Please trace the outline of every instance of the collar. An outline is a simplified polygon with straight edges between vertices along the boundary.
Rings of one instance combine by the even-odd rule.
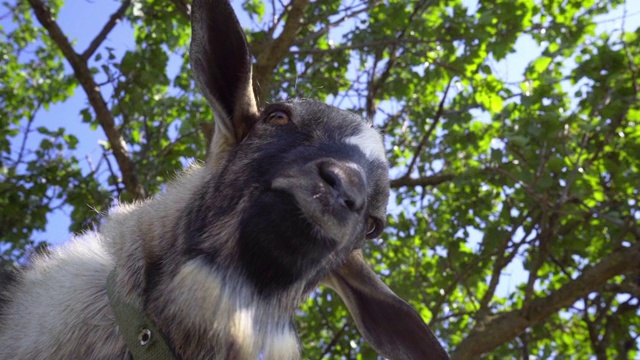
[[[133,359],[136,360],[174,360],[176,358],[162,334],[151,320],[146,315],[142,309],[130,302],[127,302],[116,294],[115,287],[116,272],[114,268],[109,274],[107,280],[107,293],[112,311],[113,311],[117,327],[123,338]]]

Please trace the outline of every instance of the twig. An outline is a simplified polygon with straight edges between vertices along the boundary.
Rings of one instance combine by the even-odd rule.
[[[115,13],[112,14],[107,22],[99,33],[91,42],[87,49],[82,53],[81,58],[86,62],[91,57],[106,38],[107,36],[124,15],[126,11],[131,4],[131,0],[124,0],[122,4]]]
[[[309,4],[309,0],[292,0],[287,15],[287,20],[279,37],[272,40],[263,50],[260,54],[256,54],[256,62],[253,69],[254,89],[258,89],[257,83],[262,83],[262,93],[266,92],[268,88],[266,79],[269,79],[271,74],[277,65],[287,54],[297,35],[300,31],[303,25],[303,20],[304,14]],[[263,94],[256,94],[259,100]]]
[[[32,112],[31,116],[29,116],[26,128],[24,132],[23,140],[22,141],[16,162],[16,164],[17,164],[21,163],[24,153],[27,140],[31,130],[30,130],[36,115],[41,105],[41,102],[39,101],[34,108],[33,112]]]
[[[114,180],[114,184],[119,197],[122,193],[122,190],[119,185],[119,181],[118,180],[117,175],[114,170],[108,157],[106,152],[103,152],[103,157],[106,162],[109,171],[111,175]]]
[[[428,140],[438,124],[442,117],[444,109],[444,104],[448,94],[453,78],[451,78],[448,83],[445,89],[432,123],[427,131],[422,138],[414,152],[414,154],[410,163],[404,176],[402,176],[406,178],[410,176],[417,161],[422,151]]]
[[[323,359],[331,350],[337,343],[339,339],[342,334],[346,329],[348,326],[348,321],[345,321],[345,324],[337,331],[332,339],[327,345],[319,358],[319,359]]]
[[[397,51],[397,46],[393,45],[389,52],[389,56],[385,68],[377,79],[375,79],[375,72],[372,72],[372,78],[370,82],[369,91],[367,98],[367,115],[369,119],[373,119],[376,110],[375,100],[378,95],[378,91],[380,90],[391,74],[391,71],[395,65],[397,60],[400,55]],[[422,8],[429,2],[425,0],[420,3],[415,5],[413,11],[409,16],[406,23],[410,25],[414,17],[423,10]],[[405,35],[409,25],[408,25],[401,29],[396,37],[397,40],[401,40]]]
[[[362,13],[371,9],[376,6],[381,2],[377,1],[371,1],[371,3],[366,6],[362,8],[346,14],[340,18],[328,24],[323,28],[304,37],[296,40],[293,44],[296,45],[308,44],[309,42],[318,38],[329,32],[330,29],[335,27],[345,21]],[[341,11],[346,11],[349,9],[344,9]]]

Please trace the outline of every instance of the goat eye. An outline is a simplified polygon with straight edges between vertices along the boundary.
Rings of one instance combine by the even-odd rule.
[[[266,120],[269,124],[278,125],[283,125],[287,124],[290,120],[290,118],[288,114],[283,111],[274,111],[267,116]]]
[[[370,239],[371,239],[378,237],[381,233],[383,228],[382,221],[379,219],[374,217],[370,217],[367,219],[366,230],[366,237]]]

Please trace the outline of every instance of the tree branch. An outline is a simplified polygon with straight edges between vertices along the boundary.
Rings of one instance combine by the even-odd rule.
[[[83,88],[94,111],[98,121],[106,135],[117,163],[122,174],[123,182],[128,193],[135,199],[145,198],[145,191],[138,180],[134,164],[129,156],[126,144],[116,127],[114,119],[94,79],[86,61],[78,54],[74,50],[69,41],[53,18],[50,8],[40,0],[28,0],[39,22],[47,31],[50,37],[57,45],[73,69],[76,78]]]
[[[485,314],[490,311],[489,305],[496,291],[502,271],[513,259],[517,253],[517,249],[508,253],[507,249],[509,245],[516,233],[523,225],[526,220],[530,215],[530,211],[526,211],[520,215],[518,221],[514,223],[510,232],[505,235],[495,252],[496,256],[492,269],[491,276],[487,290],[480,300],[480,308],[478,312],[479,318],[484,318]],[[526,239],[533,229],[530,229],[522,238]],[[484,244],[486,239],[483,239]]]
[[[35,117],[41,106],[41,101],[38,102],[34,108],[27,121],[27,124],[25,129],[24,134],[20,148],[16,162],[16,164],[20,164],[24,155],[26,146],[27,140],[31,132],[31,127],[35,119]]]
[[[321,356],[318,358],[323,359],[325,358],[325,357],[337,343],[339,339],[347,328],[349,323],[348,321],[345,321],[344,325],[335,333],[332,339],[326,346],[323,351]]]
[[[463,359],[475,359],[517,336],[527,328],[544,320],[561,309],[571,305],[577,300],[602,287],[610,278],[634,269],[640,269],[640,242],[636,242],[630,247],[615,251],[605,257],[597,264],[583,271],[581,275],[565,284],[557,290],[546,296],[532,300],[527,317],[521,309],[511,311],[488,317],[486,321],[477,324],[468,336],[458,346],[452,354],[452,360]]]
[[[366,6],[348,13],[346,9],[341,10],[347,12],[344,16],[328,24],[319,30],[312,33],[302,38],[298,39],[294,41],[293,45],[299,45],[307,44],[312,41],[317,39],[329,32],[329,30],[338,26],[345,21],[352,18],[377,6],[382,2],[378,0],[369,2]]]
[[[105,161],[107,165],[107,167],[111,176],[114,180],[113,182],[117,193],[119,198],[122,194],[122,190],[118,181],[117,180],[117,175],[114,170],[108,157],[107,152],[103,152],[102,156]]]
[[[269,88],[267,79],[270,79],[273,72],[278,63],[286,56],[296,37],[302,27],[304,14],[309,4],[309,0],[292,0],[287,15],[287,19],[282,32],[279,37],[272,40],[267,44],[259,54],[256,54],[256,62],[253,69],[254,89],[257,93],[258,99],[262,98]]]
[[[390,76],[392,70],[397,63],[398,58],[401,54],[397,50],[397,45],[392,45],[390,50],[388,59],[384,69],[380,75],[376,79],[375,75],[375,71],[371,71],[371,79],[368,86],[369,90],[366,99],[366,104],[367,118],[372,120],[374,118],[377,106],[376,103],[376,99],[379,95],[378,93],[382,88],[384,84]],[[428,4],[428,1],[424,0],[419,3],[414,5],[414,9],[408,18],[407,25],[397,33],[396,39],[399,41],[403,39],[414,17],[423,11],[424,11],[424,6]]]
[[[393,188],[405,187],[424,186],[436,186],[453,179],[458,176],[464,175],[464,171],[456,174],[452,173],[441,173],[417,178],[402,176],[396,179],[390,180],[390,187]],[[528,184],[522,182],[510,173],[502,168],[503,164],[499,164],[476,169],[478,173],[486,175],[497,175],[506,177],[519,183],[525,190],[530,195],[541,203],[541,207],[549,207],[548,201],[547,201],[538,195],[530,188]],[[596,212],[589,208],[589,212]],[[604,213],[601,217],[605,218]],[[474,169],[469,169],[469,171],[474,170]],[[638,237],[640,240],[640,235]]]
[[[452,180],[456,175],[452,174],[438,174],[429,176],[417,178],[404,177],[393,180],[391,180],[390,184],[391,188],[407,187],[420,186],[436,186],[445,182]]]
[[[434,117],[432,123],[420,141],[417,147],[414,152],[414,154],[405,174],[403,177],[410,177],[414,167],[423,149],[426,145],[430,137],[434,131],[441,119],[443,114],[444,108],[444,104],[448,95],[453,78],[450,79],[445,89],[440,102],[438,108]]]
[[[131,4],[131,0],[124,0],[122,4],[115,13],[112,14],[107,22],[99,33],[91,42],[88,48],[82,53],[81,58],[86,62],[91,57],[106,38],[111,31],[124,15],[126,11]]]
[[[404,39],[393,38],[387,39],[374,40],[367,42],[338,46],[327,49],[319,49],[315,48],[295,50],[291,51],[291,53],[304,55],[309,54],[326,54],[338,52],[343,52],[347,50],[352,50],[384,48],[391,46],[395,47],[402,44],[412,44],[412,45],[433,43],[435,40],[427,39]]]

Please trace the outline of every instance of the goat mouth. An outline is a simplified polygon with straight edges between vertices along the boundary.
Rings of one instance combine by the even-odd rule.
[[[281,194],[287,198],[287,201],[291,201],[298,210],[297,215],[311,226],[311,232],[314,238],[319,239],[334,246],[340,244],[344,243],[345,228],[349,227],[350,220],[353,216],[348,209],[336,202],[331,193],[325,189],[320,183],[315,186],[287,186],[291,181],[287,180],[283,181],[276,179],[273,183],[270,190],[275,193]],[[292,180],[294,181],[305,182],[305,180]]]

